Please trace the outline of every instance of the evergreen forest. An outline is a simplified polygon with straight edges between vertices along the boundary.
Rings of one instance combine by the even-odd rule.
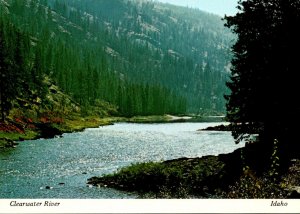
[[[0,34],[1,56],[1,111],[2,119],[9,115],[9,111],[17,99],[34,99],[49,108],[47,80],[53,81],[61,90],[82,107],[82,114],[87,114],[99,101],[104,101],[116,106],[120,115],[130,117],[136,115],[153,115],[195,113],[221,114],[225,112],[225,101],[222,96],[226,90],[225,82],[228,78],[230,63],[230,56],[229,47],[234,38],[228,29],[224,29],[224,24],[220,17],[194,9],[184,8],[150,1],[92,0],[30,0],[26,1],[12,0],[2,0],[0,4],[1,8],[1,30]]]

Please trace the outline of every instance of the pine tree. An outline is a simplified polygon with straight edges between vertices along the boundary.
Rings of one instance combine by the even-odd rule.
[[[1,116],[1,120],[4,121],[9,113],[9,112],[12,107],[12,102],[18,95],[20,93],[19,86],[20,79],[22,78],[21,74],[17,69],[20,67],[15,63],[20,63],[14,60],[17,59],[23,62],[20,54],[20,37],[19,33],[17,37],[18,39],[16,44],[18,48],[14,49],[13,43],[15,38],[15,30],[12,25],[4,21],[0,20],[0,79],[0,100]],[[10,41],[6,38],[10,38],[11,42]],[[14,52],[16,53],[14,56]]]
[[[7,105],[8,97],[6,93],[7,88],[6,87],[8,84],[8,76],[7,76],[9,72],[9,64],[7,60],[7,47],[6,42],[4,38],[4,34],[3,29],[4,27],[2,22],[0,22],[0,67],[0,96],[1,118],[3,122],[5,119],[5,114],[9,108]]]
[[[249,134],[258,133],[263,141],[267,144],[271,144],[276,139],[283,143],[285,148],[290,147],[293,152],[297,144],[292,138],[295,137],[297,124],[299,120],[300,110],[299,106],[295,101],[299,97],[297,80],[296,75],[298,71],[298,55],[293,53],[299,52],[300,48],[300,34],[298,28],[300,25],[300,2],[297,0],[249,0],[247,1],[239,1],[239,6],[240,12],[232,17],[225,17],[228,26],[238,35],[238,39],[233,48],[234,55],[231,81],[227,83],[232,93],[227,97],[227,117],[232,124],[239,124],[233,134],[237,140],[245,139]]]

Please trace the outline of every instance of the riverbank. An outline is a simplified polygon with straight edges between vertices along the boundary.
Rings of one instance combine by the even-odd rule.
[[[26,99],[17,97],[13,104],[14,107],[11,109],[4,122],[0,120],[0,148],[15,147],[15,143],[11,142],[44,138],[52,138],[63,133],[78,132],[82,131],[86,128],[93,128],[101,126],[108,125],[118,122],[145,123],[157,123],[180,122],[215,122],[215,120],[221,121],[219,117],[215,117],[203,116],[199,117],[193,116],[189,117],[185,116],[161,115],[143,116],[135,116],[131,118],[127,118],[120,116],[117,107],[109,103],[102,100],[96,100],[93,106],[89,106],[89,108],[84,108],[73,100],[72,98],[64,93],[49,79],[45,79],[45,83],[49,88],[47,98],[43,101],[32,92],[30,90],[28,93],[33,94]]]
[[[0,122],[0,149],[3,148],[14,147],[17,145],[16,141],[30,140],[42,138],[52,138],[56,136],[62,135],[64,133],[80,132],[87,128],[96,128],[100,126],[112,125],[117,122],[142,123],[165,123],[188,122],[190,121],[195,122],[201,120],[201,121],[206,121],[205,118],[185,116],[162,115],[140,116],[135,116],[131,118],[113,116],[109,116],[101,117],[96,115],[83,117],[78,113],[71,113],[66,116],[59,114],[54,116],[49,114],[44,114],[42,117],[33,119],[22,116],[15,116],[8,120],[4,122]]]
[[[219,138],[218,135],[226,135],[230,137],[230,132],[218,132],[214,133],[206,132],[199,134],[193,131],[193,133],[185,131],[184,127],[192,125],[192,131],[201,128],[201,124],[188,123],[144,125],[121,123],[114,126],[99,128],[99,132],[105,137],[99,139],[99,134],[97,130],[91,129],[84,133],[73,134],[82,137],[75,142],[71,135],[67,135],[62,139],[31,141],[21,145],[19,150],[27,151],[31,149],[41,147],[35,153],[47,152],[51,151],[50,159],[63,151],[67,154],[75,153],[73,165],[81,169],[77,171],[78,176],[89,174],[88,176],[80,178],[82,183],[96,174],[90,174],[87,168],[92,171],[108,159],[114,162],[118,150],[124,155],[119,159],[128,162],[120,164],[118,160],[117,168],[137,161],[137,157],[140,163],[152,160],[158,161],[162,159],[170,161],[136,164],[128,168],[120,169],[117,174],[91,179],[90,183],[101,188],[94,188],[92,192],[105,191],[109,187],[131,192],[138,192],[141,198],[264,198],[279,198],[292,197],[291,192],[284,189],[297,189],[300,180],[299,176],[300,164],[299,160],[293,160],[287,164],[291,170],[285,171],[271,165],[275,158],[268,159],[267,151],[258,144],[248,144],[245,148],[234,151],[234,149],[228,151],[233,153],[214,156],[199,156],[213,153],[201,153],[207,145],[213,152],[215,148],[222,148],[218,154],[224,151],[233,144],[232,139],[226,142],[226,138]],[[68,179],[64,180],[60,179],[63,172],[56,172],[59,167],[49,174],[60,178],[53,184],[46,184],[50,186],[61,183],[68,183]],[[177,127],[176,132],[169,132],[168,128],[156,137],[152,136],[159,130],[163,130],[165,126]],[[180,151],[186,151],[174,156],[168,154],[175,151],[169,146],[170,142]],[[205,145],[200,142],[208,137],[214,137],[217,141],[212,141]],[[84,151],[97,151],[92,155],[86,156],[85,152],[77,154],[79,148]],[[69,163],[65,163],[64,158],[56,163],[60,166],[66,164],[63,168],[70,167]],[[139,134],[132,127],[147,131],[149,135]],[[272,177],[270,173],[280,173],[280,179]],[[78,157],[86,157],[86,161],[77,162]],[[196,157],[200,158],[183,158],[172,160],[168,159],[179,157]],[[96,173],[101,175],[115,171],[113,170]],[[95,162],[91,165],[87,164],[92,156]],[[35,163],[40,164],[41,157],[37,156]],[[136,153],[134,149],[143,150]],[[28,163],[34,164],[30,158]],[[159,127],[152,131],[152,127]],[[128,154],[124,151],[129,148]],[[112,140],[106,136],[112,136]],[[154,158],[158,154],[160,158]],[[67,138],[73,139],[68,142]],[[160,140],[161,136],[166,138]],[[189,139],[185,143],[184,139]],[[136,143],[131,144],[131,140]],[[47,141],[51,143],[45,145]],[[60,146],[65,146],[64,150]],[[158,150],[157,154],[152,154]],[[126,135],[126,126],[128,131]],[[143,141],[143,147],[140,146]],[[33,147],[28,145],[37,145]]]
[[[103,198],[114,198],[118,199],[123,198],[137,198],[139,195],[108,188],[94,188],[90,185],[86,185],[87,179],[98,175],[102,175],[115,172],[119,168],[130,165],[132,163],[141,163],[151,161],[169,160],[181,157],[196,157],[211,154],[219,154],[220,151],[231,152],[243,145],[235,145],[232,140],[230,133],[218,133],[217,135],[209,132],[198,134],[196,130],[202,127],[206,127],[213,124],[207,123],[175,123],[139,124],[133,123],[121,122],[114,125],[88,129],[83,132],[64,134],[62,138],[32,140],[24,142],[20,142],[16,149],[3,149],[0,153],[0,168],[4,169],[1,174],[1,178],[4,182],[0,189],[1,195],[5,198],[55,198],[59,195],[62,198]],[[10,170],[14,170],[13,176]],[[45,189],[48,185],[51,189]],[[216,151],[212,145],[215,145]]]
[[[64,133],[77,132],[82,131],[87,128],[93,128],[105,125],[109,125],[121,119],[113,117],[104,118],[92,117],[80,117],[72,114],[72,117],[64,118],[52,118],[42,119],[38,121],[34,121],[29,119],[23,118],[19,118],[15,120],[9,120],[0,123],[0,148],[16,147],[14,146],[16,145],[15,141],[32,140],[42,138],[52,138],[56,136],[62,135]]]
[[[124,191],[135,192],[139,194],[141,198],[300,198],[300,187],[300,159],[294,159],[289,161],[286,168],[274,168],[265,154],[267,152],[258,144],[249,144],[245,147],[237,150],[229,154],[223,154],[216,156],[206,156],[199,158],[182,158],[169,161],[134,164],[134,165],[121,169],[116,173],[99,177],[89,178],[88,183],[102,188],[106,187],[118,189]]]

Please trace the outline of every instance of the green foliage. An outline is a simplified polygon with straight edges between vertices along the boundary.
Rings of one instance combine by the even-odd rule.
[[[31,1],[28,10],[24,2],[17,2],[17,0],[11,0],[10,14],[9,21],[12,22],[23,31],[29,33],[31,37],[30,45],[26,44],[17,45],[17,48],[21,48],[26,51],[30,51],[26,59],[28,61],[21,60],[20,66],[11,73],[14,78],[20,69],[26,70],[27,76],[23,80],[29,90],[43,101],[48,89],[42,82],[46,75],[50,76],[64,92],[72,96],[74,100],[80,104],[82,116],[91,115],[95,110],[102,115],[101,110],[97,106],[97,100],[104,100],[119,107],[118,112],[125,116],[159,114],[170,113],[177,114],[186,112],[186,99],[181,95],[176,94],[162,86],[153,82],[150,86],[141,81],[133,84],[134,80],[127,77],[120,77],[121,74],[114,73],[116,69],[120,70],[124,66],[115,61],[111,61],[105,52],[107,47],[103,42],[111,37],[111,35],[105,35],[104,29],[99,20],[90,26],[89,20],[83,19],[84,12],[78,10],[75,17],[72,11],[67,12],[74,2],[55,1],[50,7],[44,4],[47,1]],[[96,42],[90,38],[87,42],[80,42],[86,40],[86,34],[91,33],[104,40],[101,42]],[[65,25],[63,16],[73,22],[73,27]],[[82,33],[78,28],[83,29],[86,33]],[[112,110],[112,114],[116,114],[116,110]],[[129,69],[126,65],[123,69]],[[122,42],[118,40],[113,42]],[[12,98],[17,97],[14,94]],[[36,22],[37,18],[40,22]],[[55,18],[56,22],[52,22]],[[8,104],[12,104],[9,100]]]
[[[223,177],[223,172],[224,164],[215,157],[211,157],[203,158],[203,160],[195,159],[187,159],[168,161],[161,163],[142,163],[134,164],[128,167],[123,168],[114,174],[105,176],[98,178],[91,178],[89,182],[94,184],[108,186],[124,190],[135,191],[148,196],[160,198],[171,197],[184,198],[189,197],[193,197],[193,195],[202,195],[202,196],[214,193],[217,188],[220,188],[220,181]]]
[[[13,79],[11,75],[12,74],[11,69],[12,66],[9,59],[9,51],[7,43],[4,37],[4,33],[3,28],[4,30],[3,22],[0,22],[0,50],[1,48],[0,57],[0,96],[1,106],[0,104],[1,110],[1,118],[3,122],[5,118],[5,117],[8,113],[11,107],[10,98],[11,100],[14,96],[13,86],[10,83]]]
[[[70,95],[82,106],[86,115],[97,98],[119,106],[120,112],[126,116],[171,113],[183,113],[187,111],[210,110],[220,112],[224,107],[223,93],[225,89],[223,82],[228,78],[224,68],[228,65],[228,44],[232,37],[229,31],[224,30],[222,22],[219,17],[184,8],[171,7],[154,2],[114,1],[93,0],[67,1],[50,0],[46,1],[31,1],[27,6],[25,1],[11,0],[5,0],[12,6],[8,8],[10,15],[10,19],[17,27],[31,36],[31,45],[35,47],[29,65],[34,76],[39,76],[42,69],[42,74],[50,75],[66,93]]]
[[[0,99],[1,117],[3,122],[8,115],[9,115],[9,111],[13,108],[13,103],[17,98],[21,98],[33,94],[40,99],[45,99],[45,92],[43,94],[39,93],[32,93],[32,91],[40,92],[42,91],[47,91],[43,82],[43,75],[32,74],[28,65],[29,58],[33,55],[35,58],[34,63],[33,70],[37,72],[38,67],[37,67],[41,60],[38,58],[38,54],[33,54],[28,46],[29,37],[26,35],[21,33],[10,21],[6,19],[1,17],[0,22],[0,47],[1,51],[0,56]]]
[[[139,123],[161,123],[159,122],[165,123],[171,120],[170,119],[169,117],[165,115],[161,116],[156,115],[153,115],[149,116],[135,116],[127,120],[130,122]]]
[[[25,131],[27,132],[21,133],[15,133],[17,132],[12,133],[0,132],[0,138],[4,138],[9,139],[15,141],[17,141],[21,139],[28,140],[34,139],[38,137],[38,133],[36,131],[30,130]]]

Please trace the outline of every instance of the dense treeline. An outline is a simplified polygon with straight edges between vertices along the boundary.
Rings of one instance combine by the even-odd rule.
[[[83,1],[59,1],[51,0],[53,7],[65,17],[69,17],[75,23],[82,22],[82,19],[88,21],[82,25],[84,29],[88,30],[91,36],[102,41],[110,64],[113,64],[114,70],[121,75],[125,75],[132,81],[136,82],[159,83],[164,86],[187,98],[187,106],[189,112],[210,111],[224,111],[224,102],[223,95],[226,90],[225,82],[227,78],[230,56],[228,47],[233,37],[225,30],[219,17],[195,10],[157,3],[149,1],[123,1],[117,0],[108,2],[104,0],[97,1],[93,0]],[[105,34],[98,38],[99,29],[105,30]],[[75,17],[82,17],[80,22]]]
[[[14,100],[20,96],[27,96],[23,93],[27,91],[31,94],[35,94],[36,99],[44,101],[47,90],[43,84],[44,79],[48,77],[55,80],[62,90],[73,97],[82,107],[83,113],[88,111],[90,107],[97,104],[98,100],[106,100],[118,106],[120,113],[126,116],[156,114],[173,113],[177,114],[186,112],[186,101],[182,97],[177,95],[157,84],[152,84],[149,86],[145,84],[134,84],[125,77],[113,72],[114,66],[110,66],[106,58],[106,54],[101,42],[97,43],[88,43],[85,37],[85,33],[79,24],[79,26],[72,25],[74,32],[70,33],[62,26],[57,23],[67,22],[65,18],[59,15],[48,7],[46,1],[30,0],[32,1],[23,1],[13,0],[5,2],[8,4],[1,3],[1,44],[4,48],[1,52],[1,107],[3,119],[8,113]],[[58,10],[64,10],[58,0],[54,6]],[[86,25],[86,21],[83,21],[82,27]],[[78,32],[84,32],[83,36]],[[76,35],[75,39],[70,35]],[[7,20],[4,25],[3,20]],[[9,65],[4,64],[9,61]]]
[[[45,84],[43,83],[44,75],[41,65],[40,53],[37,46],[35,50],[30,43],[30,38],[27,34],[23,34],[8,21],[1,16],[0,23],[0,74],[0,96],[1,118],[3,121],[7,116],[11,108],[13,107],[13,103],[17,98],[22,99],[29,99],[33,102],[42,102],[45,98],[47,91]]]
[[[149,1],[132,1],[80,0],[76,1],[54,0],[33,0],[27,1],[5,0],[9,6],[6,7],[10,18],[15,25],[23,31],[29,33],[42,47],[44,69],[55,78],[61,87],[82,103],[89,105],[94,98],[86,98],[86,93],[94,97],[103,94],[97,98],[109,97],[111,101],[119,89],[133,82],[141,87],[152,86],[163,89],[160,93],[170,93],[169,96],[176,95],[172,105],[177,102],[177,110],[186,103],[188,112],[220,112],[225,110],[223,95],[226,88],[224,83],[227,79],[230,57],[228,49],[232,37],[229,31],[224,30],[223,23],[219,17],[191,9],[172,6]],[[102,92],[95,93],[84,91],[79,91],[77,84],[87,84],[88,79],[93,79],[93,84],[97,81],[86,73],[93,73],[100,77]],[[79,76],[86,76],[85,83],[78,83],[74,80]],[[104,85],[109,85],[109,90],[103,95]],[[186,102],[181,98],[186,97]]]

